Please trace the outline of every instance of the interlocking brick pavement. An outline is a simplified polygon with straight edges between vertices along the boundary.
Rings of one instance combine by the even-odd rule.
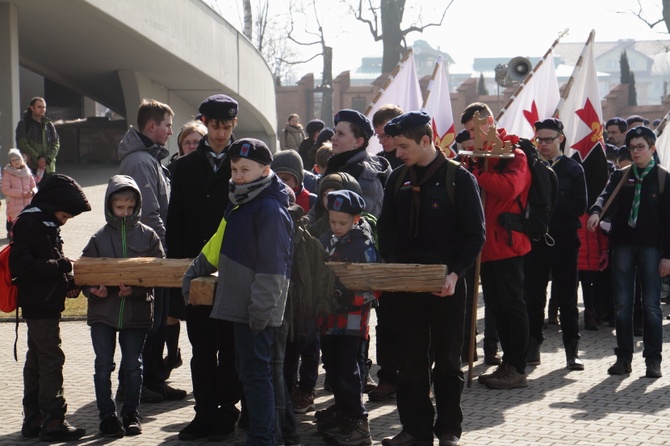
[[[583,331],[579,354],[585,363],[585,372],[566,370],[559,326],[551,325],[545,332],[547,338],[542,347],[542,365],[528,368],[528,388],[493,391],[477,383],[476,376],[489,370],[481,361],[475,364],[472,386],[464,389],[462,401],[464,416],[462,445],[665,445],[670,444],[670,404],[669,367],[663,366],[664,377],[656,380],[644,378],[645,367],[641,352],[642,338],[636,338],[636,352],[631,376],[616,377],[608,376],[606,370],[613,361],[614,330],[604,325],[597,331]],[[78,444],[148,445],[205,444],[204,441],[180,442],[176,435],[194,416],[188,360],[192,353],[184,328],[180,342],[185,365],[173,371],[170,385],[190,391],[185,401],[140,406],[145,432],[140,436],[113,440],[103,439],[97,435],[98,422],[93,385],[93,354],[88,327],[84,321],[65,321],[60,325],[66,360],[64,372],[69,422],[87,429],[88,433]],[[26,349],[25,324],[19,326],[18,363],[13,360],[14,322],[0,323],[0,415],[0,446],[38,444],[38,440],[25,440],[20,437],[22,386],[22,367]],[[104,222],[101,207],[107,180],[117,170],[115,165],[62,165],[59,170],[76,178],[85,189],[94,210],[70,221],[63,228],[66,255],[76,259],[90,236]],[[389,403],[367,403],[373,442],[378,445],[384,436],[393,435],[401,429],[393,400]],[[325,445],[311,422],[313,413],[297,415],[303,445]],[[319,410],[332,403],[332,395],[323,391],[323,370],[321,370],[317,391],[316,405]],[[232,446],[244,443],[244,432],[238,431],[235,439],[224,443]],[[670,339],[670,321],[663,320],[665,340]],[[478,328],[483,334],[483,312],[480,305]],[[373,338],[369,356],[375,359],[374,330],[370,330]],[[479,356],[483,358],[481,333],[478,337]]]

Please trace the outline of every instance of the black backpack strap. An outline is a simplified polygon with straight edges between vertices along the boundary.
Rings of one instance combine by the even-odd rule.
[[[409,168],[407,165],[403,165],[401,169],[400,173],[394,185],[394,197],[398,195],[397,194],[400,188],[401,188],[405,178],[406,178],[409,170]]]

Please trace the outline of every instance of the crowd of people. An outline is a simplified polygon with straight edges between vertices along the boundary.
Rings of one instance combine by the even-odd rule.
[[[179,346],[180,321],[185,322],[192,353],[190,360],[195,416],[178,434],[179,440],[227,440],[239,426],[247,430],[247,445],[299,445],[301,441],[294,414],[314,411],[315,388],[321,363],[326,371],[325,386],[333,395],[333,405],[313,413],[317,429],[326,441],[339,446],[372,444],[364,393],[371,402],[396,401],[401,430],[381,441],[384,446],[431,445],[435,436],[441,446],[458,445],[462,432],[461,396],[471,328],[468,313],[477,294],[475,272],[479,270],[485,305],[484,361],[497,367],[477,380],[489,389],[510,389],[528,386],[526,367],[540,364],[545,324],[560,321],[568,370],[581,372],[586,367],[579,357],[580,323],[577,286],[582,285],[585,330],[610,322],[617,330],[616,360],[607,373],[630,374],[635,334],[643,336],[647,378],[661,378],[662,319],[661,284],[670,269],[670,179],[655,153],[656,131],[642,124],[613,117],[606,124],[610,179],[589,197],[587,172],[579,161],[567,156],[563,123],[555,117],[536,122],[532,142],[497,127],[490,109],[485,103],[471,103],[462,114],[456,149],[470,151],[453,159],[434,144],[430,114],[384,105],[370,118],[347,108],[336,112],[332,130],[316,118],[303,127],[294,113],[280,136],[282,150],[274,154],[262,140],[234,137],[239,107],[237,100],[219,93],[202,100],[197,118],[183,125],[177,138],[180,151],[168,161],[166,144],[173,131],[174,114],[169,105],[148,98],[139,105],[136,127],[131,125],[119,145],[119,171],[108,182],[104,206],[106,224],[91,236],[82,257],[151,257],[192,258],[181,289],[149,288],[120,283],[78,287],[70,259],[64,257],[59,227],[91,207],[76,180],[54,172],[59,138],[45,114],[46,101],[35,97],[17,128],[17,149],[11,149],[2,180],[12,246],[10,262],[29,336],[25,363],[22,436],[47,441],[72,441],[87,433],[65,421],[67,406],[64,395],[59,321],[65,298],[83,294],[88,300],[87,316],[95,358],[94,387],[102,437],[122,437],[142,434],[141,405],[186,398],[186,391],[169,386],[170,372],[184,363]],[[306,311],[298,270],[327,262],[445,264],[448,270],[439,292],[384,292],[350,289],[334,276],[316,294],[318,312]],[[525,143],[555,172],[559,191],[545,238],[536,239],[506,225],[502,216],[526,209],[532,184]],[[212,304],[195,305],[191,299],[191,280],[219,272]],[[377,384],[369,371],[370,312],[376,311]],[[477,156],[471,151],[476,140],[481,154],[509,142],[510,152],[506,157]],[[313,240],[312,258],[306,263],[297,240]],[[368,143],[375,136],[384,150],[375,155],[368,152]],[[121,363],[114,381],[116,343],[121,349]],[[549,282],[551,286],[548,319],[544,316]]]

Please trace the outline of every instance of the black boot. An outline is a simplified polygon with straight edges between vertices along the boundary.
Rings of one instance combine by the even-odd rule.
[[[501,358],[498,354],[497,342],[495,339],[491,339],[485,338],[484,341],[484,349],[485,363],[488,365],[499,365],[501,362]]]
[[[167,350],[167,355],[164,359],[166,376],[168,380],[172,370],[181,366],[183,362],[181,356],[179,347],[180,323],[179,323],[172,325],[167,325],[165,332],[165,342]]]
[[[567,364],[567,369],[579,371],[584,370],[584,364],[578,356],[578,347],[579,339],[574,339],[569,341],[565,347]]]
[[[529,346],[526,357],[526,365],[540,365],[541,361],[540,348],[541,342],[535,338],[531,336],[529,339]]]

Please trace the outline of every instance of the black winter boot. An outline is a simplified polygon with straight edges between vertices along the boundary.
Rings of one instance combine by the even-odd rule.
[[[568,369],[578,371],[584,370],[584,364],[578,356],[578,347],[579,339],[574,339],[569,341],[565,347],[567,364],[566,364]]]

